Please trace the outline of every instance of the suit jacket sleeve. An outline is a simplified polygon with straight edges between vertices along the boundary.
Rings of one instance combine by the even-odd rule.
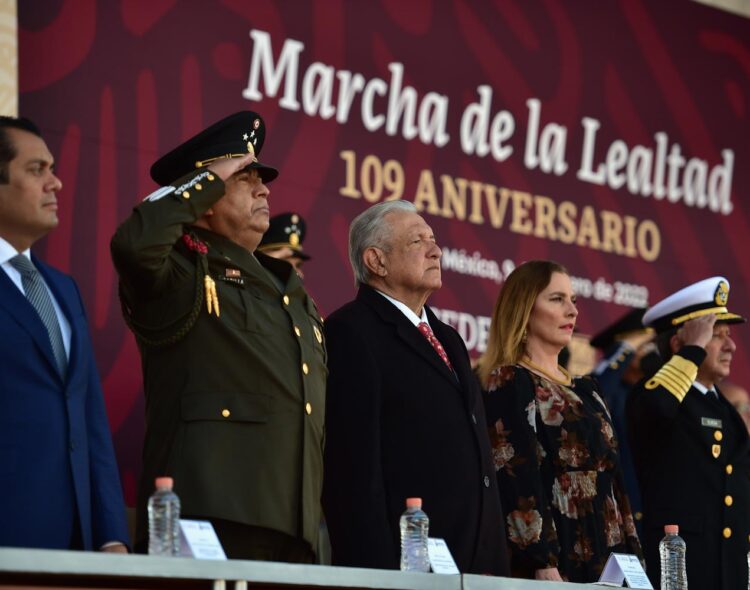
[[[326,441],[324,471],[323,505],[333,542],[332,550],[333,564],[344,563],[351,566],[391,569],[398,566],[399,549],[393,544],[394,529],[399,524],[388,522],[380,449],[382,433],[380,427],[381,409],[379,369],[360,327],[331,317],[325,324],[329,371],[326,406]],[[355,448],[350,444],[353,440],[359,441]]]
[[[536,431],[536,400],[532,381],[523,368],[516,367],[503,367],[492,374],[488,390],[484,394],[490,438],[502,504],[506,517],[507,532],[514,563],[523,570],[524,575],[530,575],[537,569],[556,567],[560,550],[550,507],[551,499],[543,484],[542,477],[544,458]]]
[[[182,235],[184,226],[195,222],[218,200],[224,195],[224,184],[219,177],[204,169],[193,172],[178,180],[170,186],[159,189],[134,208],[132,214],[117,230],[111,242],[111,253],[116,268],[127,293],[138,293],[141,297],[183,287],[182,281],[192,280],[192,271],[179,264],[169,255]]]
[[[92,354],[87,382],[85,407],[89,454],[90,489],[93,547],[99,550],[105,543],[117,541],[130,546],[129,536],[125,514],[125,507],[103,394],[97,369],[93,358],[90,334],[81,334],[81,339],[89,349],[87,354]]]

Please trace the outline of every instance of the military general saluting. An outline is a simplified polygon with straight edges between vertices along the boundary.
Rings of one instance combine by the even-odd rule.
[[[110,248],[119,275],[124,317],[136,337],[142,359],[146,405],[146,431],[138,503],[137,542],[142,548],[146,537],[145,504],[156,476],[173,476],[184,516],[211,520],[229,558],[308,562],[314,559],[320,514],[324,397],[326,373],[321,317],[291,266],[255,251],[269,225],[268,185],[279,172],[257,160],[265,139],[264,122],[255,112],[240,112],[221,120],[160,158],[151,168],[151,177],[162,187],[137,206],[115,234]]]
[[[627,403],[631,442],[642,497],[643,513],[643,538],[648,575],[655,585],[660,579],[658,546],[665,525],[676,524],[687,546],[686,567],[689,587],[698,589],[733,590],[747,587],[747,553],[750,546],[750,438],[741,417],[720,392],[719,383],[729,375],[735,345],[731,333],[732,325],[745,322],[744,318],[728,310],[729,282],[723,277],[712,277],[684,288],[656,304],[643,315],[643,324],[656,330],[658,347],[664,363],[654,375],[632,390]]]

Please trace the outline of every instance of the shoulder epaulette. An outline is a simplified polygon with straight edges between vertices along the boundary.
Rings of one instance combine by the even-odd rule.
[[[683,400],[696,378],[698,371],[698,366],[690,360],[678,355],[674,355],[668,362],[664,364],[654,376],[646,382],[645,389],[654,389],[659,386],[662,386],[680,402]]]

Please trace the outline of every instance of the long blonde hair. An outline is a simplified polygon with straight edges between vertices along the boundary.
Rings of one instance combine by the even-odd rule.
[[[568,270],[557,262],[545,260],[533,260],[521,264],[510,274],[502,287],[494,308],[488,339],[486,351],[479,360],[478,373],[483,386],[487,387],[490,374],[497,367],[516,364],[520,361],[525,351],[525,333],[536,298],[549,284],[553,273],[558,272],[568,275]]]

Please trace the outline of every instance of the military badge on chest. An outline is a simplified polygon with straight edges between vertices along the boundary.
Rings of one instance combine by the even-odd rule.
[[[721,442],[723,439],[722,424],[722,420],[720,419],[709,417],[701,417],[701,426],[712,429],[713,431],[711,437],[711,453],[714,459],[718,459],[721,453]]]
[[[231,268],[226,268],[223,276],[220,276],[219,279],[223,282],[242,287],[245,285],[245,281],[241,274],[241,272],[239,269]]]

